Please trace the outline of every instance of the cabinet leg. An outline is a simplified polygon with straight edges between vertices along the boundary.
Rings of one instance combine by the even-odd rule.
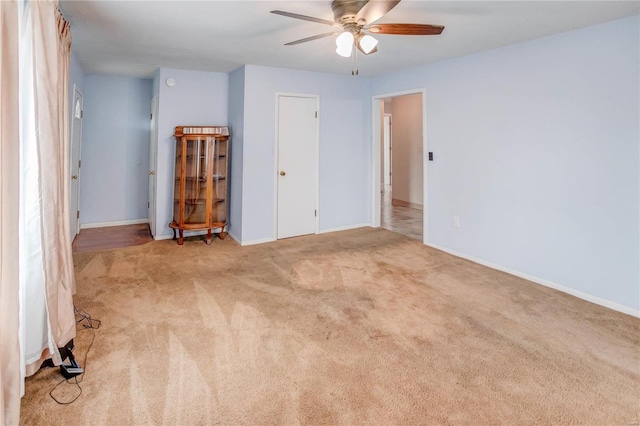
[[[179,233],[178,244],[179,245],[183,245],[183,230],[181,229],[177,232]]]
[[[222,231],[219,234],[219,238],[222,240],[224,240],[227,234],[226,232]]]
[[[209,245],[212,243],[212,233],[211,229],[208,229],[207,233],[206,244]]]

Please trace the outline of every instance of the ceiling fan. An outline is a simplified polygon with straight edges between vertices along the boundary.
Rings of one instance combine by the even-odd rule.
[[[444,26],[436,25],[398,23],[374,24],[374,22],[381,18],[396,6],[401,0],[333,0],[331,5],[334,15],[334,21],[277,10],[270,12],[279,15],[319,23],[335,27],[334,31],[321,34],[297,40],[288,43],[284,45],[296,45],[330,36],[337,35],[336,44],[336,52],[343,57],[350,57],[354,52],[353,47],[366,55],[377,52],[377,40],[369,34],[410,35],[439,35],[444,30]]]

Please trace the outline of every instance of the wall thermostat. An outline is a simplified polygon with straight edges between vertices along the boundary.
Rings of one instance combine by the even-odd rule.
[[[175,78],[169,77],[171,78],[167,78],[166,83],[166,85],[170,87],[174,87],[175,86],[177,82]]]

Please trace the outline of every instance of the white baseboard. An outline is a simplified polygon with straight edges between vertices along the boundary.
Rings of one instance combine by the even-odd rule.
[[[81,224],[79,229],[86,229],[106,227],[119,226],[127,225],[142,224],[149,223],[148,217],[147,219],[139,219],[119,221],[109,222],[91,223]]]
[[[268,238],[255,240],[247,241],[241,241],[236,238],[237,237],[231,237],[242,246],[247,246],[261,244],[266,243],[273,242],[277,241],[277,239],[272,237]]]
[[[242,243],[240,239],[234,234],[230,232],[228,232],[228,234],[234,241],[240,245],[242,245]]]
[[[272,237],[263,239],[244,241],[240,239],[232,233],[227,233],[235,241],[242,246],[247,246],[273,242],[277,241],[277,238]],[[372,227],[371,223],[361,223],[363,224],[350,225],[339,227],[321,230],[318,231],[317,234],[322,234],[327,233],[347,230],[365,227]]]
[[[362,224],[349,225],[345,226],[326,229],[320,230],[319,229],[318,234],[322,234],[342,231],[354,229],[365,227],[372,227],[371,223],[360,223]]]
[[[563,292],[595,304],[635,317],[640,318],[640,311],[634,309],[605,299],[582,292],[578,290],[563,286],[541,278],[524,273],[490,262],[470,256],[434,244],[424,243],[428,246],[440,250],[458,257],[466,259],[490,268],[516,276],[533,282],[537,284]]]
[[[364,227],[370,227],[372,223],[364,223],[362,224],[350,225],[339,227],[321,230],[318,231],[317,234],[322,234],[327,233],[347,230],[359,228]],[[266,243],[273,242],[277,241],[277,238],[268,238],[256,240],[248,241],[242,241],[232,234],[232,238],[242,246],[246,246]]]

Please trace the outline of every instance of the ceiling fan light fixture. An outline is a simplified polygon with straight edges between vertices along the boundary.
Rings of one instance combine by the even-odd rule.
[[[350,57],[351,55],[354,42],[354,37],[352,33],[348,31],[345,31],[337,37],[336,42],[336,53],[341,56],[346,57]]]
[[[365,53],[365,54],[369,54],[376,46],[378,44],[378,40],[371,36],[367,34],[365,34],[359,39],[359,44],[362,49]]]

